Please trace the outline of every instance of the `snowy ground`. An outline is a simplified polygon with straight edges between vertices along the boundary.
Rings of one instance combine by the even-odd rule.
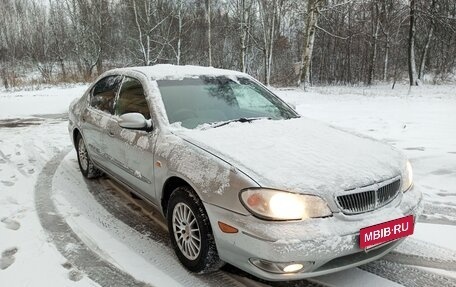
[[[173,254],[163,223],[153,210],[132,199],[107,178],[91,182],[83,179],[78,171],[75,154],[71,147],[66,128],[66,112],[68,104],[85,90],[84,85],[64,88],[51,88],[35,91],[0,92],[0,286],[253,286],[266,286],[272,283],[261,282],[230,266],[215,274],[199,276],[188,273],[182,268]],[[415,185],[425,193],[425,212],[416,229],[415,234],[394,252],[380,260],[364,266],[307,281],[293,282],[291,286],[456,286],[456,103],[455,86],[423,87],[410,91],[404,85],[392,90],[385,85],[371,88],[357,87],[334,87],[314,88],[305,93],[295,89],[281,89],[276,92],[286,100],[295,104],[302,115],[359,132],[395,145],[408,155],[414,168]],[[273,286],[288,286],[288,283],[274,283]]]

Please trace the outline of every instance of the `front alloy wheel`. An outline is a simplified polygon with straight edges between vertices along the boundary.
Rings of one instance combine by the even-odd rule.
[[[209,219],[202,203],[194,191],[189,186],[183,186],[175,189],[172,193],[168,202],[167,215],[168,227],[172,244],[176,254],[182,264],[188,269],[193,272],[202,273],[208,273],[218,270],[224,263],[220,259],[218,255],[216,246]]]
[[[177,244],[180,250],[187,259],[191,260],[195,260],[200,253],[201,247],[201,235],[199,227],[195,216],[189,206],[184,203],[178,203],[174,208],[172,221],[173,227],[173,231],[175,238]]]

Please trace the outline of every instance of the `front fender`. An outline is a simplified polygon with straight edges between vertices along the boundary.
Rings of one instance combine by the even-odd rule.
[[[162,197],[165,181],[172,177],[178,177],[187,182],[195,191],[203,202],[212,204],[245,215],[250,214],[244,207],[239,200],[239,191],[248,187],[258,186],[255,182],[238,170],[233,166],[201,148],[192,144],[173,134],[169,133],[158,136],[155,153],[155,181],[158,199]]]

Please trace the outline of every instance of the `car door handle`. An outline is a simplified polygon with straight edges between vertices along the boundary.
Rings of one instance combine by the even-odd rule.
[[[108,134],[110,137],[114,137],[114,135],[115,135],[113,131],[109,130],[108,133]]]

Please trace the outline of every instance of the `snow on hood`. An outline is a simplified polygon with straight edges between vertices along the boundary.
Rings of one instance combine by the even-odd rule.
[[[262,186],[266,187],[290,190],[300,192],[327,195],[340,191],[367,185],[400,175],[405,163],[405,157],[400,152],[391,146],[372,139],[347,132],[310,119],[301,118],[297,119],[275,121],[269,120],[254,121],[250,123],[233,123],[221,127],[202,130],[197,129],[193,130],[181,128],[173,129],[174,133],[224,159],[251,177]]]

